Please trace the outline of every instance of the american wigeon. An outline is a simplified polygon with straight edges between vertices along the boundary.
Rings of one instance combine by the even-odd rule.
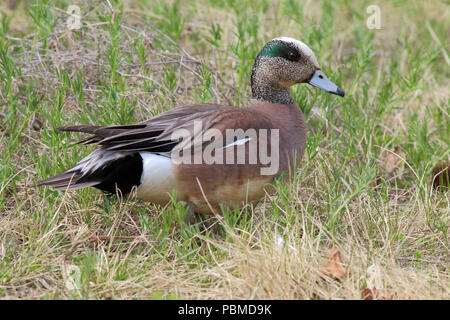
[[[173,109],[146,121],[132,125],[103,126],[83,125],[59,127],[58,130],[90,133],[90,137],[81,142],[88,144],[93,143],[99,145],[97,149],[70,169],[40,182],[39,185],[48,185],[60,190],[94,187],[110,193],[120,191],[123,195],[134,193],[139,199],[163,205],[170,201],[170,194],[175,193],[178,200],[188,203],[190,212],[207,213],[220,212],[220,205],[233,206],[261,198],[267,185],[283,172],[294,172],[305,150],[306,134],[305,123],[302,113],[290,94],[290,86],[299,83],[307,83],[333,94],[344,96],[344,91],[329,80],[320,69],[316,57],[309,47],[302,42],[288,37],[280,37],[269,41],[256,57],[251,76],[252,99],[249,106],[245,108],[213,104],[187,105]]]

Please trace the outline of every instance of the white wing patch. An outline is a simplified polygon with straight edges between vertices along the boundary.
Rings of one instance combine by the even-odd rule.
[[[251,137],[246,137],[246,138],[235,141],[221,148],[222,149],[223,149],[233,146],[237,146],[242,145],[251,140]]]

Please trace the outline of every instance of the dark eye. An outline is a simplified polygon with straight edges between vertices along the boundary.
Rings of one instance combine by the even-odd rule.
[[[287,55],[288,60],[293,61],[297,61],[298,59],[298,55],[297,53],[293,51],[289,51]]]

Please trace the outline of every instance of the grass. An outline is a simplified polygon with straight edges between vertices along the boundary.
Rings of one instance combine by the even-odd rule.
[[[449,193],[433,190],[431,171],[438,162],[449,161],[449,5],[438,1],[380,1],[381,30],[366,28],[368,1],[236,1],[230,0],[150,1],[9,1],[0,5],[0,297],[7,299],[169,299],[176,298],[199,299],[360,299],[362,289],[375,284],[380,298],[409,299],[449,299],[448,248]],[[36,182],[76,163],[94,149],[73,145],[81,136],[58,132],[57,126],[80,123],[105,125],[131,123],[148,118],[182,104],[208,102],[245,106],[250,100],[249,77],[254,57],[266,41],[281,35],[301,39],[313,49],[326,75],[348,93],[344,99],[300,85],[293,88],[293,96],[309,121],[307,149],[298,172],[290,183],[275,181],[276,193],[241,209],[224,210],[223,217],[212,221],[214,227],[206,231],[184,225],[184,205],[176,201],[164,208],[138,201],[105,196],[95,189],[61,192],[35,186]],[[322,280],[319,271],[333,246],[340,250],[346,274],[342,281]],[[80,6],[82,29],[67,29],[67,6],[74,4]]]

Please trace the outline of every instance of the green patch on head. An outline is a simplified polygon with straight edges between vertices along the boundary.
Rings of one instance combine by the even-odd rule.
[[[299,59],[299,53],[297,49],[293,46],[285,42],[278,40],[274,40],[267,43],[262,49],[258,55],[258,57],[265,56],[275,57],[279,57],[284,58],[288,60],[295,61]]]
[[[278,57],[283,56],[283,55],[288,49],[284,42],[278,41],[270,41],[264,46],[258,55],[259,56],[265,56]]]

